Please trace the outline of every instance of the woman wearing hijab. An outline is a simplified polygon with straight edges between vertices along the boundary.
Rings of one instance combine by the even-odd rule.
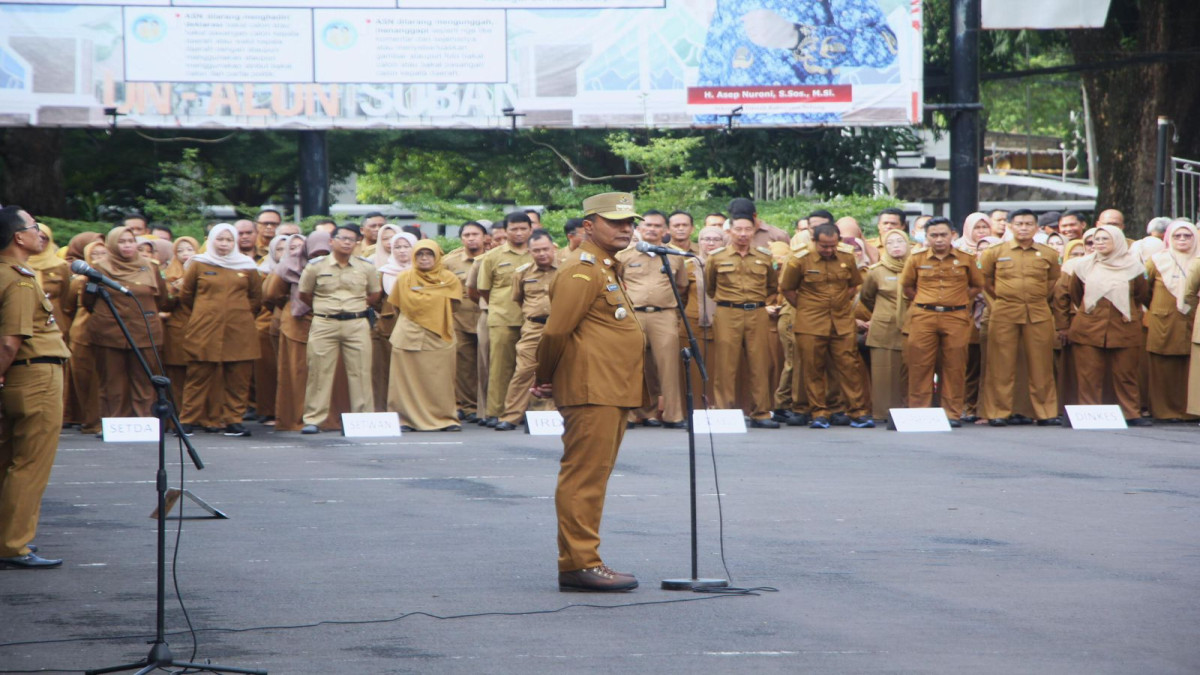
[[[1189,415],[1200,416],[1200,323],[1194,321],[1191,336],[1189,372],[1187,390],[1187,406],[1186,411]],[[1184,296],[1190,304],[1200,303],[1200,256],[1192,259],[1187,270],[1185,285]],[[1196,314],[1193,309],[1193,319]]]
[[[975,255],[979,253],[979,244],[987,237],[992,237],[992,223],[986,214],[979,212],[975,212],[966,217],[963,227],[963,236],[954,241],[953,246],[957,249]]]
[[[1143,346],[1141,323],[1143,306],[1149,302],[1149,287],[1145,277],[1145,267],[1130,254],[1123,232],[1115,226],[1100,225],[1093,238],[1093,253],[1079,260],[1070,281],[1070,296],[1074,305],[1078,307],[1067,334],[1073,351],[1080,402],[1085,405],[1104,404],[1104,380],[1111,377],[1113,397],[1131,426],[1149,426],[1151,421],[1140,417],[1138,365]]]
[[[699,258],[685,258],[685,265],[689,279],[688,293],[685,299],[685,316],[692,329],[707,370],[712,373],[713,337],[712,319],[715,315],[716,303],[704,293],[704,267],[711,252],[726,245],[729,237],[720,226],[705,226],[698,233]],[[701,379],[697,364],[690,365],[694,409],[705,409],[704,398],[712,402],[712,379],[705,382]],[[680,325],[680,348],[686,348],[688,344],[686,327]]]
[[[254,363],[253,371],[254,393],[254,407],[258,418],[264,426],[274,426],[276,417],[277,363],[277,350],[280,320],[277,308],[264,302],[255,318],[256,330],[258,336],[260,356]],[[259,278],[264,281],[281,259],[289,235],[277,235],[270,240],[266,248],[267,252],[258,265]]]
[[[226,436],[247,437],[252,434],[241,423],[248,404],[250,383],[254,362],[260,355],[259,344],[254,318],[261,305],[261,281],[255,261],[237,250],[237,231],[231,224],[220,223],[211,230],[206,241],[206,251],[192,257],[187,264],[181,286],[180,304],[191,309],[186,335],[189,360],[181,419],[186,433],[197,424],[211,430],[223,429]]]
[[[385,299],[391,291],[398,275],[412,266],[412,252],[417,240],[413,235],[400,231],[396,226],[384,226],[389,230],[383,234],[390,237],[386,246],[379,246],[376,250],[375,264],[381,275],[383,294],[379,303],[378,318],[371,332],[372,340],[372,383],[375,411],[380,412],[388,410],[388,375],[390,368],[392,347],[390,341],[396,322],[396,307]]]
[[[1063,236],[1057,232],[1047,235],[1046,245],[1058,252],[1060,265],[1064,259],[1064,255],[1066,246],[1066,242]]]
[[[164,334],[158,312],[168,308],[169,300],[167,288],[155,265],[144,259],[138,254],[136,237],[127,227],[117,226],[105,236],[106,255],[92,266],[128,289],[134,297],[118,293],[111,293],[113,304],[146,362],[154,369],[158,362],[152,348],[162,343]],[[152,384],[144,372],[108,306],[94,294],[84,293],[81,303],[92,313],[87,322],[87,341],[95,353],[96,381],[100,386],[99,402],[102,417],[149,417],[155,396]]]
[[[1192,330],[1197,298],[1185,296],[1187,271],[1197,254],[1196,227],[1184,220],[1174,220],[1168,227],[1164,236],[1169,248],[1153,255],[1146,266],[1147,280],[1151,288],[1151,299],[1147,313],[1148,393],[1150,413],[1155,420],[1180,421],[1191,416],[1187,413],[1188,374]]]
[[[67,285],[60,298],[60,308],[63,314],[63,334],[73,354],[64,366],[64,386],[66,401],[64,408],[64,424],[78,425],[83,430],[85,418],[96,421],[87,433],[97,433],[99,424],[98,397],[94,385],[94,358],[81,340],[77,351],[74,336],[81,335],[86,325],[78,325],[79,321],[85,318],[88,312],[79,306],[80,295],[85,284],[84,277],[68,276]],[[102,247],[102,234],[91,232],[85,232],[72,237],[64,252],[64,262],[68,265],[76,260],[85,260],[85,248],[94,243]],[[81,389],[80,385],[87,383],[87,389]]]
[[[452,313],[454,303],[459,302],[462,294],[461,284],[456,275],[441,265],[442,250],[434,240],[422,240],[413,247],[413,266],[397,275],[387,301],[399,309],[391,339],[393,353],[389,381],[389,408],[399,411],[405,427],[417,430],[460,431],[452,376],[455,368],[455,337]],[[393,252],[399,242],[393,239]]]
[[[191,309],[176,302],[164,322],[164,343],[161,350],[167,377],[171,380],[172,394],[175,405],[182,410],[189,357],[187,353],[186,327],[191,315]],[[184,235],[174,242],[172,259],[166,267],[163,274],[170,294],[178,299],[181,290],[185,264],[194,256],[200,247],[197,239]]]
[[[1087,255],[1087,244],[1084,238],[1069,241],[1064,249],[1061,273],[1053,291],[1051,306],[1056,318],[1056,327],[1061,329],[1069,326],[1077,309],[1070,299],[1070,280],[1074,273],[1074,268],[1083,257]],[[1060,334],[1055,344],[1056,383],[1060,410],[1060,414],[1065,413],[1065,406],[1078,404],[1077,385],[1073,359],[1068,341],[1064,340]],[[1094,232],[1088,235],[1089,242]]]
[[[300,234],[288,238],[285,250],[278,264],[274,267],[264,283],[264,303],[279,309],[280,319],[280,334],[278,346],[276,402],[276,431],[298,431],[303,427],[302,418],[307,378],[306,346],[311,320],[311,308],[299,298],[298,284],[302,272],[308,261],[306,238]]]
[[[873,415],[878,420],[887,420],[890,408],[906,408],[907,373],[903,356],[904,337],[901,331],[906,313],[906,302],[900,288],[898,280],[911,249],[911,243],[906,233],[901,230],[891,230],[881,242],[881,260],[871,266],[865,275],[860,295],[860,302],[871,314],[865,343],[870,350],[870,375]]]

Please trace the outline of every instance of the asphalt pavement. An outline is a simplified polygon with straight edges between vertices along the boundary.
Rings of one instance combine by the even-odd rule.
[[[723,538],[708,437],[699,438],[699,576],[729,577],[736,588],[776,588],[753,595],[716,596],[660,589],[661,579],[691,576],[686,433],[641,427],[628,433],[609,490],[601,551],[612,568],[637,574],[641,588],[617,596],[558,593],[553,495],[561,440],[469,427],[462,433],[411,433],[396,441],[275,433],[254,423],[252,438],[194,437],[207,469],[185,468],[184,487],[230,516],[228,520],[183,520],[175,576],[198,642],[195,650],[169,574],[166,624],[174,656],[278,673],[799,673],[1200,673],[1200,428],[1191,423],[1125,431],[971,427],[949,433],[911,434],[846,428],[763,430],[714,437],[723,515]],[[67,559],[60,570],[0,570],[0,671],[56,669],[69,673],[136,660],[146,655],[155,619],[155,445],[111,444],[66,431],[45,499],[37,542],[45,556]],[[169,484],[180,484],[180,456],[171,442]],[[184,516],[204,515],[185,499]]]

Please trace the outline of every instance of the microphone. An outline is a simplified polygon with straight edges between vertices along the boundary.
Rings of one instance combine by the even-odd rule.
[[[129,290],[114,280],[106,276],[82,260],[76,260],[69,266],[72,272],[85,276],[92,282],[102,284],[113,290],[125,295],[132,297],[133,295]]]
[[[637,251],[645,253],[652,253],[660,255],[670,255],[690,257],[697,257],[693,253],[686,251],[682,251],[668,247],[653,245],[643,241],[639,241],[635,246]]]

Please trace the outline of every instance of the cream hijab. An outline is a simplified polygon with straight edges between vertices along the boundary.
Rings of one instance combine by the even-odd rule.
[[[196,254],[185,263],[185,269],[190,268],[192,264],[197,262],[232,270],[258,271],[258,266],[253,259],[239,251],[236,246],[237,230],[229,223],[220,223],[212,228],[207,238],[204,252]],[[226,255],[218,255],[213,245],[216,237],[223,232],[228,232],[234,237],[235,245],[232,251]]]
[[[1186,221],[1176,220],[1168,226],[1164,238],[1167,243],[1167,249],[1154,254],[1151,258],[1151,262],[1157,269],[1164,285],[1176,299],[1176,306],[1179,312],[1186,314],[1191,310],[1191,305],[1186,301],[1190,300],[1184,297],[1187,270],[1192,260],[1196,259],[1200,249],[1196,240],[1197,228]],[[1173,233],[1180,229],[1187,229],[1194,236],[1191,250],[1185,253],[1174,249],[1170,242]]]
[[[1131,319],[1129,282],[1145,272],[1145,266],[1131,254],[1123,232],[1117,227],[1110,225],[1101,225],[1097,229],[1110,235],[1113,241],[1113,251],[1106,256],[1101,256],[1098,252],[1094,252],[1080,259],[1075,268],[1075,275],[1084,283],[1083,311],[1090,314],[1102,298],[1108,299],[1120,312],[1128,323]]]

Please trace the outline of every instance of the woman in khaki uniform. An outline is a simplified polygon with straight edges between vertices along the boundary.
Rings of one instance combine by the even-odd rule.
[[[68,279],[67,288],[59,300],[66,324],[63,328],[64,336],[73,354],[64,366],[64,384],[67,400],[64,410],[64,422],[78,426],[83,433],[95,433],[99,431],[99,420],[98,393],[93,383],[94,359],[82,338],[86,323],[81,324],[89,312],[78,305],[86,278],[73,276]],[[89,244],[96,244],[90,248],[103,250],[102,235],[90,231],[74,236],[68,244],[64,260],[68,265],[76,260],[83,260],[91,264],[85,255]],[[77,339],[79,350],[75,351]]]
[[[222,223],[212,228],[206,243],[206,251],[188,260],[181,286],[180,303],[192,310],[185,335],[189,357],[182,418],[185,433],[194,425],[223,429],[226,436],[246,437],[252,434],[240,423],[248,404],[250,383],[254,362],[260,355],[258,337],[254,318],[261,306],[262,284],[255,261],[237,250],[237,232],[232,225]]]
[[[305,236],[295,235],[288,238],[285,251],[279,263],[264,282],[264,303],[280,310],[280,334],[277,360],[276,431],[299,431],[302,427],[302,418],[307,377],[306,343],[311,320],[311,308],[299,299],[297,285],[308,260]]]
[[[453,328],[453,305],[461,300],[461,284],[456,275],[441,265],[442,250],[434,240],[422,240],[414,246],[413,267],[398,274],[387,300],[398,309],[395,328],[391,336],[392,354],[389,382],[389,408],[399,411],[405,430],[438,431],[459,431],[453,376],[455,365],[455,334]],[[393,241],[393,252],[400,242],[398,235]]]
[[[911,243],[906,233],[900,230],[890,231],[881,243],[881,260],[870,267],[865,275],[860,297],[861,305],[872,313],[865,343],[870,350],[870,375],[873,416],[878,420],[887,420],[890,408],[906,407],[907,373],[903,357],[904,338],[901,332],[906,312],[906,302],[899,286],[899,277],[911,248]]]
[[[1187,406],[1186,411],[1189,415],[1200,416],[1200,322],[1194,322],[1191,337],[1190,358],[1187,393]],[[1192,260],[1188,267],[1185,284],[1184,296],[1187,302],[1195,307],[1200,301],[1200,256]]]
[[[264,426],[274,426],[276,414],[277,368],[277,350],[280,320],[277,309],[264,303],[256,314],[255,321],[259,342],[260,357],[255,361],[253,369],[254,395],[253,403],[258,418]],[[259,263],[258,268],[260,279],[264,281],[281,259],[289,235],[277,235],[271,239],[267,246],[267,253]]]
[[[397,321],[396,306],[387,300],[398,275],[411,267],[413,247],[417,241],[416,237],[393,226],[386,226],[380,230],[390,238],[386,246],[378,245],[374,262],[380,273],[383,293],[379,303],[378,318],[372,330],[372,382],[376,412],[388,411],[389,378],[392,346],[390,340]]]
[[[1190,417],[1187,412],[1188,375],[1192,328],[1195,315],[1196,297],[1189,298],[1185,295],[1186,275],[1191,261],[1197,257],[1196,227],[1186,221],[1176,220],[1168,226],[1165,236],[1168,248],[1152,256],[1146,267],[1148,282],[1151,288],[1151,299],[1147,314],[1147,348],[1149,363],[1148,397],[1152,417],[1157,420],[1178,421]]]
[[[191,309],[176,302],[164,322],[165,336],[161,351],[167,377],[171,380],[173,400],[177,408],[182,409],[187,365],[189,360],[186,349],[186,327],[191,315]],[[172,259],[164,271],[164,277],[171,295],[177,298],[180,292],[186,263],[195,255],[199,248],[198,240],[184,235],[174,242]]]
[[[25,265],[34,271],[39,284],[52,305],[52,316],[62,332],[65,343],[70,327],[70,318],[65,315],[62,309],[62,299],[69,291],[71,273],[67,262],[57,255],[58,248],[54,243],[51,229],[46,225],[37,223],[45,247],[41,253],[31,255]],[[63,392],[64,396],[64,424],[75,421],[76,412],[71,407],[72,398],[67,383],[69,379],[69,372],[64,370],[63,378],[64,382]]]
[[[167,288],[155,265],[139,256],[136,237],[127,227],[117,226],[105,236],[106,257],[92,266],[134,293],[132,298],[119,293],[111,293],[113,303],[144,359],[154,368],[157,362],[151,347],[162,343],[164,334],[158,312],[167,309],[169,301]],[[92,313],[87,322],[86,340],[94,351],[101,417],[149,417],[154,399],[153,386],[143,371],[107,304],[95,294],[83,293],[82,304]]]
[[[979,399],[983,374],[983,354],[981,330],[982,318],[977,310],[972,312],[973,316],[968,350],[963,413],[962,420],[972,422],[978,421]],[[989,244],[985,239],[991,238],[992,225],[988,216],[981,212],[976,212],[965,217],[962,236],[952,244],[957,249],[977,257]],[[986,301],[982,293],[976,298],[975,305],[982,306]]]
[[[1140,417],[1138,366],[1144,347],[1142,335],[1142,306],[1149,303],[1149,287],[1144,275],[1145,267],[1130,254],[1123,232],[1115,226],[1103,225],[1098,227],[1093,239],[1093,253],[1079,260],[1069,283],[1071,302],[1078,307],[1067,334],[1074,357],[1080,402],[1085,405],[1117,402],[1130,426],[1149,426],[1150,420]],[[1111,380],[1114,400],[1105,400],[1104,382],[1107,378]]]
[[[1065,406],[1078,404],[1077,384],[1075,375],[1074,364],[1069,342],[1062,339],[1061,332],[1068,327],[1077,309],[1071,301],[1069,288],[1070,280],[1074,273],[1074,268],[1087,253],[1085,240],[1081,238],[1068,243],[1063,253],[1061,273],[1054,290],[1051,302],[1052,310],[1055,314],[1056,330],[1060,332],[1060,336],[1055,345],[1056,382],[1060,413],[1065,414]]]
[[[708,399],[710,406],[713,400],[711,376],[715,351],[713,347],[713,334],[712,320],[715,314],[716,303],[704,293],[704,266],[710,252],[727,244],[728,237],[720,227],[705,226],[698,234],[699,259],[687,258],[685,264],[689,279],[688,293],[684,299],[686,317],[696,338],[700,354],[710,375],[707,383],[701,380],[698,368],[693,362],[690,366],[694,409],[705,409],[704,398]],[[680,349],[688,346],[686,328],[680,323]]]

